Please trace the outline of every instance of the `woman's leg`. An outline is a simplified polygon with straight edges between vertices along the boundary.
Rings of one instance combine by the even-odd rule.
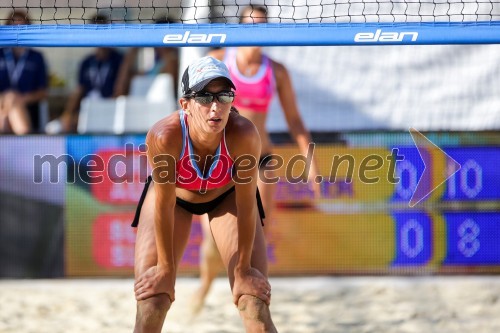
[[[10,129],[14,134],[21,135],[28,134],[31,130],[31,123],[29,115],[27,109],[22,101],[21,96],[17,93],[11,92],[7,92],[7,93],[0,95],[0,117],[5,119],[4,121],[8,122]],[[2,127],[6,126],[0,126],[0,132]]]
[[[203,237],[200,249],[200,275],[201,285],[195,293],[192,302],[192,310],[193,314],[198,314],[203,307],[207,295],[213,281],[218,275],[224,267],[212,235],[210,228],[210,223],[207,215],[202,215],[200,222],[202,226]],[[263,174],[258,181],[258,186],[262,201],[266,217],[265,222],[268,226],[272,223],[272,215],[274,211],[276,184],[272,183],[266,182],[264,177],[271,178],[275,177],[275,172],[271,170],[267,170],[264,176]],[[267,236],[270,228],[263,228]],[[264,173],[264,168],[259,171]]]
[[[200,216],[200,221],[203,236],[200,248],[200,276],[201,284],[200,286],[193,296],[192,303],[191,305],[193,314],[198,314],[202,308],[213,281],[224,268],[222,261],[210,229],[210,223],[207,214]]]
[[[142,207],[140,217],[136,239],[135,252],[135,279],[139,277],[146,271],[157,264],[157,257],[155,237],[154,218],[155,197],[154,184],[151,183]],[[145,300],[137,302],[137,311],[134,333],[153,333],[161,331],[166,314],[172,304],[167,294],[161,294],[149,298]],[[177,267],[181,259],[189,237],[191,224],[192,214],[177,206],[176,205],[174,214],[175,218],[174,233],[174,247],[175,263]]]
[[[276,172],[271,170],[266,170],[263,168],[259,170],[260,176],[257,183],[261,198],[266,218],[265,219],[265,224],[273,223],[272,221],[275,205],[275,198],[276,188],[277,184],[265,180],[270,179],[276,177]],[[266,227],[264,230],[267,233]]]
[[[234,270],[236,262],[238,247],[238,232],[237,217],[235,199],[235,193],[232,193],[215,209],[209,214],[210,220],[210,226],[216,243],[223,262],[227,270],[231,288],[234,286]],[[272,321],[268,305],[258,298],[250,295],[244,295],[239,298],[238,308],[245,327],[247,332],[277,332]],[[252,268],[259,270],[266,278],[268,273],[266,247],[263,230],[260,219],[257,215],[255,218],[256,227],[256,231],[251,261]]]

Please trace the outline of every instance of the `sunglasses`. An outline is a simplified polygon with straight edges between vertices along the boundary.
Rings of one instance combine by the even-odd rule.
[[[214,98],[218,98],[217,99],[220,103],[225,104],[231,103],[233,102],[235,97],[235,93],[231,91],[222,91],[224,92],[214,93],[205,92],[195,93],[191,94],[185,97],[194,98],[197,103],[202,104],[211,104],[214,100]]]

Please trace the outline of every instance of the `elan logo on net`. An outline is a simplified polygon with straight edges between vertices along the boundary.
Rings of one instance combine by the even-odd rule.
[[[163,41],[164,44],[208,44],[213,42],[221,44],[225,43],[226,38],[226,34],[204,34],[200,33],[192,34],[191,31],[187,31],[183,34],[168,34],[164,36]]]
[[[418,36],[418,32],[400,32],[402,33],[394,32],[384,32],[383,33],[381,29],[377,29],[375,33],[371,32],[365,32],[357,33],[354,38],[355,42],[363,43],[378,42],[396,42],[409,41],[413,42],[417,41]]]

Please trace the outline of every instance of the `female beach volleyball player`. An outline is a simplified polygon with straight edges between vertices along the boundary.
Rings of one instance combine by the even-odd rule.
[[[262,47],[247,47],[229,48],[212,51],[209,55],[223,61],[227,66],[238,93],[233,104],[238,110],[240,114],[254,123],[258,130],[261,138],[261,153],[259,163],[259,175],[258,187],[263,200],[266,221],[271,221],[274,208],[274,198],[276,190],[276,184],[265,180],[274,178],[276,174],[269,166],[272,159],[272,145],[266,126],[270,104],[275,92],[277,94],[291,134],[298,146],[302,155],[307,156],[309,144],[312,140],[310,134],[305,127],[299,112],[292,83],[287,70],[285,66],[273,60],[263,53]],[[201,248],[200,271],[201,285],[194,295],[192,309],[195,314],[200,311],[212,283],[221,270],[220,258],[211,236],[207,218],[202,216],[201,223],[204,236]],[[266,8],[252,5],[244,8],[240,16],[240,23],[267,23],[267,17]],[[320,185],[315,182],[316,177],[319,173],[317,162],[313,158],[308,176],[309,183],[314,192],[315,198],[320,198]]]
[[[147,134],[148,158],[153,170],[141,198],[133,225],[138,227],[135,252],[135,293],[137,304],[135,332],[160,332],[167,312],[175,298],[175,282],[176,272],[188,240],[193,214],[208,214],[212,233],[228,274],[234,302],[237,306],[247,332],[276,332],[269,310],[271,287],[267,279],[267,262],[264,238],[260,215],[262,210],[257,189],[257,162],[260,155],[260,137],[255,126],[232,109],[234,83],[230,79],[227,67],[221,62],[211,57],[203,57],[191,64],[184,73],[182,80],[182,96],[179,101],[182,109],[158,122]]]

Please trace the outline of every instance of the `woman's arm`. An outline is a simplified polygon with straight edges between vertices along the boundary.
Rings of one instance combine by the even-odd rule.
[[[278,94],[281,105],[291,134],[298,146],[301,153],[306,157],[308,153],[309,145],[313,141],[309,132],[306,128],[301,117],[297,104],[295,94],[289,74],[285,66],[277,62],[273,61],[273,67],[275,75]],[[308,178],[312,185],[316,196],[319,197],[320,193],[319,185],[315,183],[316,176],[319,175],[319,169],[315,158],[313,157],[311,164],[311,168],[309,171]]]
[[[71,132],[76,131],[77,127],[78,119],[79,115],[78,111],[85,92],[83,86],[78,85],[69,97],[66,103],[65,108],[60,118],[62,126],[64,132]]]
[[[41,88],[36,90],[26,93],[22,95],[23,100],[26,105],[37,103],[47,98],[48,94],[48,88]]]
[[[255,126],[248,121],[244,130],[239,131],[238,136],[239,145],[234,151],[237,155],[235,167],[235,181],[238,228],[238,249],[239,255],[238,262],[235,269],[241,271],[246,270],[250,268],[250,261],[255,232],[255,223],[258,212],[256,202],[257,181],[258,173],[258,156],[260,156],[260,138]]]
[[[136,284],[136,296],[137,300],[142,300],[161,293],[165,293],[169,295],[170,300],[173,302],[175,298],[175,292],[174,290],[176,271],[174,252],[174,213],[176,201],[175,184],[175,164],[174,149],[170,143],[174,140],[168,140],[169,134],[164,134],[159,128],[159,126],[155,126],[148,134],[146,140],[148,147],[148,160],[153,170],[152,174],[155,192],[155,205],[153,217],[154,218],[157,264],[145,272],[138,280]]]
[[[175,204],[175,182],[168,178],[162,177],[162,171],[167,170],[173,174],[175,173],[175,159],[168,157],[172,156],[169,152],[167,138],[154,132],[150,132],[146,138],[146,142],[148,146],[148,160],[153,169],[153,178],[156,194],[154,219],[155,221],[155,230],[156,244],[158,259],[158,268],[172,271],[174,262],[173,247],[174,214]]]

